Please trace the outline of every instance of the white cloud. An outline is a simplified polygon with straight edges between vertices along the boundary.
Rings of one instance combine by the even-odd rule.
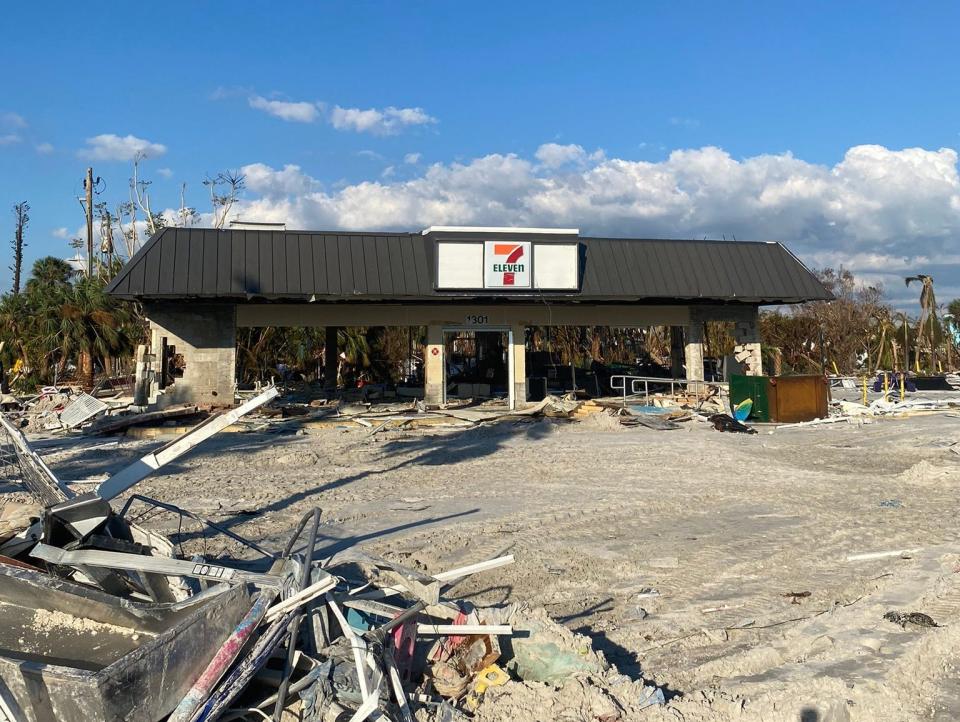
[[[317,120],[320,115],[320,109],[316,103],[302,101],[298,102],[271,100],[255,94],[248,99],[250,107],[260,110],[283,120],[292,122],[311,123]]]
[[[51,235],[56,238],[61,239],[66,239],[70,238],[70,233],[67,227],[58,227],[52,231]]]
[[[842,266],[888,280],[935,267],[944,284],[960,284],[960,177],[957,150],[893,149],[873,145],[851,147],[840,162],[830,166],[806,162],[788,153],[736,159],[717,147],[677,150],[660,162],[598,157],[578,151],[539,148],[533,160],[510,154],[492,154],[463,163],[433,164],[412,180],[386,179],[347,184],[328,191],[294,165],[279,171],[262,164],[247,167],[248,187],[258,196],[242,201],[243,216],[285,221],[300,228],[417,229],[436,224],[580,227],[585,234],[650,237],[782,240],[812,266]],[[560,167],[550,163],[564,158]]]
[[[357,151],[357,155],[361,157],[367,158],[371,160],[375,160],[380,161],[384,160],[384,156],[377,152],[369,149],[361,149],[363,150]]]
[[[245,179],[247,189],[259,195],[264,199],[276,200],[292,196],[301,196],[311,193],[320,187],[320,183],[302,172],[299,166],[291,164],[286,165],[282,170],[276,170],[260,162],[242,167],[241,172]]]
[[[174,173],[173,170],[167,167],[157,169],[156,173],[164,179],[169,179],[173,177]]]
[[[51,143],[47,142],[41,142],[35,146],[36,152],[42,155],[48,155],[53,153],[55,149]]]
[[[420,162],[421,157],[421,153],[417,152],[412,152],[404,155],[404,163],[414,165]]]
[[[312,123],[323,118],[337,130],[358,132],[384,136],[397,134],[409,127],[433,124],[439,122],[419,107],[401,108],[390,106],[382,109],[374,108],[365,109],[355,108],[345,108],[336,104],[327,113],[327,103],[319,102],[273,100],[254,93],[248,93],[248,103],[250,107],[264,112],[289,122]],[[242,89],[219,87],[212,94],[210,99],[221,100],[235,95]]]
[[[89,160],[106,161],[131,161],[139,153],[149,158],[153,158],[163,155],[167,150],[166,146],[136,137],[132,135],[122,136],[114,134],[102,134],[97,136],[86,139],[87,147],[78,151],[78,155]]]
[[[395,170],[396,172],[395,166],[391,165],[385,168],[381,173],[381,178],[387,179],[395,175]]]
[[[26,128],[28,124],[24,117],[14,112],[2,112],[0,115],[0,126],[16,129],[21,129]]]
[[[404,108],[388,107],[383,109],[369,108],[371,109],[346,108],[336,105],[330,112],[330,122],[335,129],[359,132],[366,132],[376,135],[395,135],[407,127],[422,125],[434,124],[438,121],[420,108]]]
[[[582,146],[574,144],[564,145],[550,142],[539,146],[535,154],[535,158],[548,168],[554,169],[569,164],[583,164],[589,162],[597,162],[604,158],[603,150],[598,150],[588,154]]]
[[[0,146],[7,145],[11,145],[16,144],[22,142],[22,137],[17,134],[11,133],[10,134],[0,135]]]

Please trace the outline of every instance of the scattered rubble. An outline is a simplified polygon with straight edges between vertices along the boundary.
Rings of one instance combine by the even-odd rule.
[[[276,396],[273,388],[232,411],[213,418],[105,480],[90,495],[76,496],[48,468],[17,429],[4,422],[2,447],[40,503],[4,507],[0,540],[0,592],[7,625],[0,637],[15,635],[17,644],[0,644],[0,670],[18,668],[18,680],[8,681],[11,698],[2,700],[16,720],[157,720],[168,716],[171,722],[280,716],[285,708],[300,708],[302,719],[329,720],[339,710],[354,722],[380,717],[394,720],[507,719],[525,711],[608,721],[632,719],[642,708],[666,702],[661,690],[623,675],[585,638],[554,622],[544,609],[515,604],[483,608],[453,597],[449,591],[463,579],[513,563],[509,554],[432,575],[349,547],[326,559],[313,559],[320,519],[318,508],[306,514],[281,553],[269,552],[211,523],[213,533],[227,533],[262,555],[253,565],[200,557],[176,558],[169,540],[141,529],[126,516],[130,503],[117,513],[107,504],[152,472]],[[624,412],[601,405],[549,398],[534,412],[557,418],[603,416],[612,420]],[[43,701],[30,692],[34,677],[47,685]],[[184,510],[135,495],[133,499],[188,515]],[[484,420],[529,414],[495,414]]]
[[[556,429],[567,424],[637,433],[630,426],[666,430],[708,422],[722,431],[756,431],[697,399],[665,398],[640,406],[614,400],[549,397],[528,409],[513,411],[498,403],[466,404],[428,411],[422,403],[301,405],[213,416],[202,425],[100,484],[92,500],[76,496],[55,477],[17,431],[5,428],[4,458],[14,457],[20,476],[41,503],[6,505],[0,512],[0,555],[0,603],[21,655],[9,657],[10,644],[0,644],[0,674],[6,682],[7,663],[42,676],[59,719],[156,719],[172,713],[171,720],[262,719],[293,709],[305,720],[415,719],[424,722],[519,719],[628,721],[652,714],[648,707],[666,704],[664,691],[637,677],[623,675],[589,639],[556,623],[544,608],[514,603],[480,608],[452,593],[455,583],[473,574],[495,575],[496,568],[513,562],[509,554],[434,574],[349,547],[326,559],[311,558],[320,512],[310,512],[283,551],[265,549],[209,522],[211,534],[226,533],[257,553],[255,561],[176,556],[170,541],[139,529],[128,514],[130,502],[119,511],[100,505],[130,490],[143,477],[213,433],[232,425],[284,433],[314,423],[363,427],[360,437],[433,425],[473,428],[491,424],[524,424],[538,418]],[[192,647],[191,664],[179,665],[165,692],[114,694],[109,702],[98,698],[93,678],[127,668],[133,659],[145,660],[145,672],[168,663],[180,643]],[[897,416],[955,408],[947,402],[871,403],[861,415]],[[68,667],[90,686],[80,695],[66,694],[57,676],[35,671],[45,664]],[[328,458],[311,450],[291,449],[272,459],[285,466],[323,466]],[[115,417],[97,412],[100,420],[76,422],[91,433],[117,422],[156,423],[141,413]],[[905,628],[938,625],[924,613],[888,613],[884,618]],[[13,699],[28,720],[45,719],[25,690],[13,685]],[[907,556],[920,549],[850,555],[848,562]],[[826,424],[864,411],[847,402],[837,402]],[[901,475],[904,482],[940,471],[923,460]],[[186,510],[136,495],[133,499],[197,519]],[[780,593],[792,605],[806,603],[811,591]],[[697,610],[721,616],[743,605],[725,604]],[[651,568],[680,567],[677,557],[650,560]],[[187,618],[197,629],[174,636],[174,626]],[[52,638],[78,639],[61,650],[51,649]],[[420,497],[401,500],[413,509],[429,508]],[[659,595],[645,587],[636,598]],[[649,614],[638,606],[638,620]]]

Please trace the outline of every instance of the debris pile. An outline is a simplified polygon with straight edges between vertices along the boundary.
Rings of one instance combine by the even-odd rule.
[[[70,404],[72,394],[57,392],[45,393],[31,401],[19,401],[23,412],[17,415],[25,422],[23,426],[25,433],[40,433],[61,428],[59,414]]]
[[[504,401],[473,402],[469,401],[427,409],[421,401],[391,404],[365,404],[334,401],[308,407],[289,404],[265,410],[243,422],[246,426],[259,430],[279,430],[290,428],[334,427],[339,428],[365,428],[373,435],[386,431],[441,427],[470,428],[492,423],[541,419],[584,421],[601,414],[613,417],[625,426],[645,426],[658,429],[677,428],[676,424],[668,422],[689,420],[694,413],[691,409],[678,406],[636,407],[623,405],[620,399],[578,399],[572,393],[562,397],[551,396],[520,409],[509,409]]]
[[[960,402],[955,399],[927,399],[919,398],[900,400],[891,400],[880,398],[868,404],[844,400],[835,400],[831,402],[828,417],[796,423],[778,425],[776,429],[814,427],[842,423],[853,423],[866,424],[880,418],[893,419],[903,419],[918,415],[939,413],[954,414],[960,411]]]
[[[624,426],[641,426],[661,430],[678,428],[674,422],[725,411],[717,386],[712,386],[705,392],[651,393],[642,405],[633,403],[637,397],[589,398],[572,392],[562,396],[548,396],[536,403],[511,410],[505,399],[461,399],[429,409],[422,400],[396,401],[372,400],[368,397],[311,399],[294,389],[238,423],[244,430],[282,432],[295,429],[324,428],[365,428],[372,435],[387,431],[445,427],[469,429],[483,424],[539,418],[583,421],[600,413],[615,417]],[[209,412],[195,405],[183,404],[154,409],[133,405],[131,396],[108,396],[102,388],[89,393],[69,387],[50,387],[33,397],[8,397],[11,422],[26,433],[44,435],[68,433],[98,435],[123,433],[135,427],[156,426],[175,427],[202,419]],[[240,399],[254,398],[256,392],[238,391]]]
[[[90,394],[84,392],[77,388],[67,387],[44,387],[38,395],[23,397],[4,395],[3,400],[4,410],[8,412],[9,419],[26,433],[35,434],[47,434],[76,429],[88,425],[94,419],[126,408],[130,405],[121,401],[118,394],[113,397],[103,396],[102,391],[96,390]]]
[[[947,411],[960,409],[960,401],[953,399],[925,399],[919,398],[894,401],[881,398],[875,400],[868,405],[847,401],[835,401],[832,410],[836,415],[841,415],[845,417],[882,416],[889,416],[896,417],[907,416],[920,412],[930,412]]]
[[[320,509],[306,513],[282,551],[270,551],[232,531],[201,519],[210,534],[225,534],[244,545],[254,558],[241,561],[176,555],[171,540],[136,525],[129,513],[134,503],[199,520],[184,509],[129,492],[144,477],[277,396],[272,388],[235,410],[212,418],[102,482],[95,492],[77,496],[49,470],[16,427],[0,416],[1,451],[38,502],[4,509],[0,519],[0,677],[9,693],[0,698],[0,711],[12,720],[155,721],[281,719],[286,709],[309,721],[387,719],[399,722],[449,722],[457,720],[549,719],[631,720],[644,708],[665,702],[662,690],[620,674],[586,638],[556,624],[543,609],[514,604],[483,609],[453,595],[455,585],[472,574],[489,574],[515,560],[508,554],[433,574],[347,547],[325,558],[318,546]],[[540,412],[567,415],[581,408],[580,402],[557,400],[543,405]],[[118,512],[109,504],[123,495],[128,499]]]

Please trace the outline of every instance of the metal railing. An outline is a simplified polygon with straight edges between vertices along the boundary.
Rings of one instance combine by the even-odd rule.
[[[711,387],[722,389],[727,388],[728,384],[723,382],[683,379],[621,375],[612,375],[610,379],[610,386],[613,391],[620,391],[622,395],[622,402],[625,408],[628,397],[639,396],[642,392],[645,402],[649,403],[651,385],[664,387],[669,386],[669,395],[675,395],[677,386],[685,388],[687,392],[695,393],[699,396],[708,392]]]

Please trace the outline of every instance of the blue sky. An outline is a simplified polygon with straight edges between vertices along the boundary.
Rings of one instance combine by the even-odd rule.
[[[143,148],[154,209],[174,208],[184,181],[189,203],[208,213],[203,177],[225,169],[244,169],[249,186],[236,210],[242,217],[282,220],[299,227],[417,228],[434,223],[578,225],[585,232],[617,235],[773,238],[785,241],[812,265],[844,263],[903,298],[902,275],[932,272],[944,299],[960,294],[960,193],[955,149],[960,147],[960,63],[956,47],[960,8],[956,3],[562,3],[254,3],[168,2],[163,4],[13,4],[5,10],[0,119],[0,227],[12,234],[11,205],[25,199],[32,205],[28,260],[47,253],[70,255],[66,242],[84,223],[77,199],[87,164],[106,182],[101,198],[113,206],[126,198],[132,152]]]

